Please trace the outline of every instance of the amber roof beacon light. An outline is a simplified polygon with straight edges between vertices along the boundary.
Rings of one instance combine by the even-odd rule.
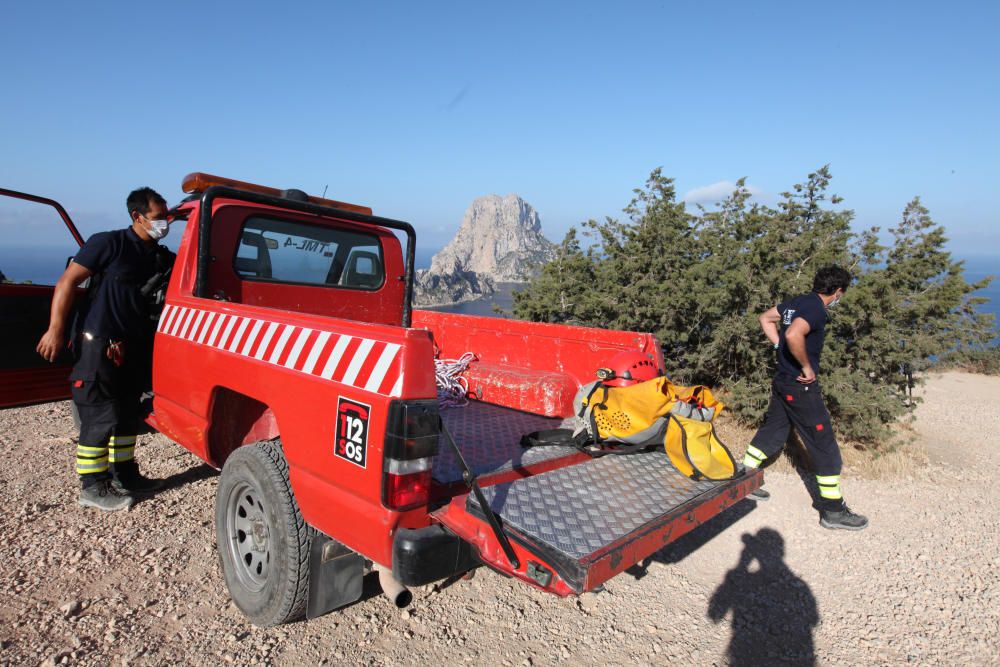
[[[201,192],[212,186],[225,186],[237,189],[278,197],[284,197],[284,191],[280,189],[199,172],[193,172],[184,177],[182,184],[182,191],[188,193]],[[372,215],[372,208],[309,195],[307,200],[314,204],[348,210],[367,215]]]

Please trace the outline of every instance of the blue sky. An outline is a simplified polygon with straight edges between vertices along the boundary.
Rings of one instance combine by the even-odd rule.
[[[4,63],[0,127],[0,187],[43,194],[63,201],[86,234],[124,224],[124,196],[131,188],[147,183],[176,203],[184,173],[205,171],[281,187],[292,187],[372,206],[376,213],[414,222],[424,252],[449,240],[471,200],[486,193],[518,193],[539,211],[546,235],[557,242],[572,223],[617,214],[655,166],[676,178],[680,194],[714,192],[743,175],[768,203],[822,164],[831,164],[835,190],[857,214],[858,226],[894,224],[907,200],[917,194],[948,230],[957,254],[991,253],[1000,239],[996,199],[1000,147],[1000,6],[995,3],[761,2],[507,3],[39,3],[6,6],[0,28],[0,62]]]

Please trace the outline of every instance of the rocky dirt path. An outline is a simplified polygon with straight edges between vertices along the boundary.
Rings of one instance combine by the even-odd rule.
[[[774,497],[767,504],[747,501],[663,551],[649,563],[611,581],[603,594],[560,600],[485,571],[442,590],[416,590],[414,606],[399,612],[378,594],[375,581],[366,582],[367,598],[346,610],[309,622],[264,631],[247,624],[229,600],[218,570],[212,521],[216,474],[163,436],[144,436],[140,458],[149,473],[170,479],[170,489],[122,514],[106,515],[78,508],[72,466],[71,426],[67,403],[0,411],[0,446],[7,456],[0,477],[4,511],[0,518],[0,663],[13,665],[238,664],[482,664],[520,665],[691,664],[998,664],[1000,638],[1000,494],[993,470],[1000,448],[1000,379],[951,372],[930,381],[918,411],[917,434],[933,463],[904,479],[869,481],[844,474],[848,503],[871,518],[871,527],[860,534],[820,529],[801,481],[794,474],[770,473],[766,482]]]

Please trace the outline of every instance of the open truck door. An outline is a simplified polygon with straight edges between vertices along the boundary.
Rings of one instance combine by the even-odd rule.
[[[0,226],[5,237],[0,249],[0,384],[0,408],[65,399],[70,397],[69,376],[72,364],[71,354],[66,349],[53,364],[38,356],[36,346],[48,327],[50,310],[55,284],[71,257],[83,244],[83,240],[65,209],[52,199],[0,188]]]

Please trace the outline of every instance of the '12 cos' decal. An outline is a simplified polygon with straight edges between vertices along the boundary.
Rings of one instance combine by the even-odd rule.
[[[366,464],[367,443],[370,406],[341,397],[338,402],[335,452],[336,456],[364,468]]]

